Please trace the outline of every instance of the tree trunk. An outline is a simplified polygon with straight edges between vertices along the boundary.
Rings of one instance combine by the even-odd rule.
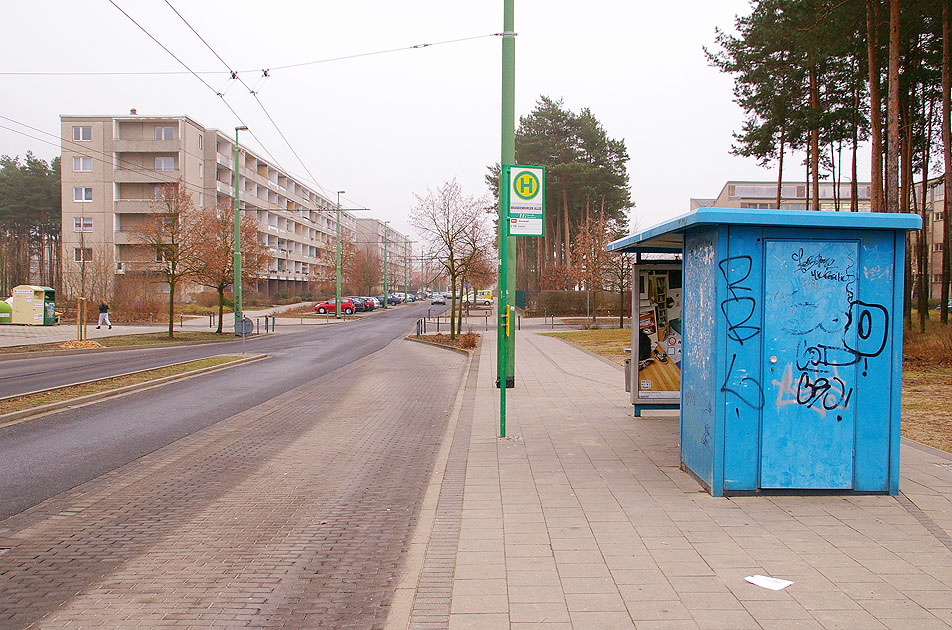
[[[168,336],[171,340],[174,336],[174,303],[175,285],[169,277],[169,284],[170,288],[169,297],[169,319]]]
[[[223,330],[223,315],[224,293],[224,286],[220,285],[217,289],[219,302],[218,317],[218,324],[216,334],[222,334]]]
[[[781,126],[779,141],[778,176],[776,194],[776,203],[777,209],[780,209],[782,204],[782,191],[783,169],[784,156],[785,138],[785,130],[783,124]]]
[[[569,215],[569,210],[567,196],[567,191],[564,197],[563,213],[564,211],[564,253],[566,266],[570,268],[572,267],[571,249],[571,241]]]
[[[942,72],[942,130],[944,161],[943,241],[942,257],[941,302],[940,318],[943,324],[949,324],[950,275],[952,268],[952,250],[949,225],[952,208],[952,110],[952,103],[950,97],[952,90],[952,42],[952,27],[950,27],[950,0],[943,0],[943,49]]]
[[[927,124],[923,124],[922,153],[923,157],[922,176],[922,195],[920,207],[922,222],[922,228],[919,235],[919,281],[918,286],[919,296],[917,305],[919,318],[920,332],[924,333],[926,329],[926,321],[928,317],[928,304],[930,283],[928,257],[928,245],[926,236],[930,230],[927,211],[929,159],[931,149],[932,123],[935,105],[934,100],[930,102]],[[926,108],[923,103],[923,115]]]
[[[813,181],[813,210],[820,211],[819,180],[819,128],[814,125],[810,132],[811,154],[811,174]],[[819,111],[819,90],[817,72],[816,66],[811,66],[809,70],[810,106],[811,111],[815,114]]]
[[[460,294],[462,302],[460,304],[457,314],[457,318],[456,334],[458,335],[462,333],[463,306],[465,303],[465,276],[460,278]]]
[[[878,44],[878,10],[879,0],[866,0],[867,16],[867,51],[869,75],[870,115],[871,131],[870,200],[872,212],[884,212],[882,126],[882,110],[880,80],[880,68],[877,56]]]
[[[805,163],[806,167],[805,182],[805,187],[804,210],[810,210],[810,188],[811,158],[811,152],[809,138],[806,144],[806,158]]]
[[[899,110],[900,105],[899,100],[900,27],[900,0],[889,0],[890,10],[890,23],[888,74],[887,129],[886,188],[885,211],[890,212],[896,212],[899,208],[900,133]]]
[[[833,197],[834,211],[838,212],[840,208],[839,204],[838,185],[839,184],[835,148],[832,140],[830,144],[831,154],[831,180],[833,192]]]
[[[858,136],[858,121],[856,117],[859,113],[859,92],[858,88],[854,87],[854,113],[852,131],[852,147],[851,170],[850,199],[850,212],[858,212],[858,167],[857,158]]]

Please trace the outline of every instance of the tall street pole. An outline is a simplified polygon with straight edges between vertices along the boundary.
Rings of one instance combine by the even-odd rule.
[[[347,191],[337,191],[337,197],[336,216],[337,220],[336,231],[336,282],[335,305],[335,316],[338,320],[341,316],[341,227],[341,216],[340,195]]]
[[[384,276],[383,280],[384,300],[383,308],[388,308],[389,304],[389,300],[388,277],[389,273],[388,262],[388,228],[389,221],[384,222],[384,269],[383,268]]]
[[[500,435],[505,436],[506,387],[514,387],[514,336],[509,325],[510,311],[510,291],[515,285],[515,239],[508,236],[507,196],[509,181],[507,166],[514,163],[515,110],[514,105],[515,77],[514,0],[504,0],[504,24],[502,41],[501,142],[500,201],[498,223],[498,234],[500,254],[498,316],[499,322],[497,338],[497,385],[500,389]]]
[[[240,130],[248,130],[248,126],[237,126],[235,130],[235,151],[233,168],[234,172],[234,256],[233,267],[234,275],[233,282],[234,304],[235,330],[236,334],[240,331],[239,324],[242,319],[242,287],[241,264],[240,222],[239,201],[239,155],[238,134]]]
[[[407,250],[408,246],[408,242],[405,238],[404,257],[404,292],[406,301],[409,302],[410,300],[409,296],[408,277],[408,264],[409,262]]]

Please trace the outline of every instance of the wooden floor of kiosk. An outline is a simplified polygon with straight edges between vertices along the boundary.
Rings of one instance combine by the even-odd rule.
[[[638,371],[639,389],[641,380],[651,380],[651,388],[643,391],[667,391],[676,392],[680,391],[680,368],[669,358],[667,363],[662,363],[656,359],[653,363]]]

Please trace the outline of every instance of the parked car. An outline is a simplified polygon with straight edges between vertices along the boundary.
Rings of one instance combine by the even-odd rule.
[[[361,296],[361,299],[364,301],[368,311],[373,311],[377,306],[376,302],[374,298],[369,296]]]
[[[395,305],[400,303],[398,298],[394,295],[390,294],[386,299],[384,295],[376,296],[376,298],[382,305],[384,300],[387,300],[388,305]]]
[[[383,303],[382,302],[382,296],[380,296],[380,298],[377,297],[373,297],[369,298],[373,301],[375,309],[376,308],[381,308]]]
[[[446,299],[440,293],[434,293],[431,298],[431,305],[439,304],[444,305],[446,304]]]
[[[335,305],[336,301],[333,297],[332,299],[316,304],[314,308],[317,313],[322,314],[332,312],[336,312]],[[341,312],[350,315],[356,311],[356,307],[353,301],[348,298],[341,298]]]
[[[354,307],[356,312],[364,312],[368,310],[366,303],[363,299],[357,296],[347,296],[346,299],[350,299],[354,303]]]

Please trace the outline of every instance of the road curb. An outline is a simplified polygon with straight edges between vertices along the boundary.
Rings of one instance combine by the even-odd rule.
[[[434,528],[438,504],[451,447],[454,440],[475,353],[451,348],[447,348],[465,354],[468,358],[447,426],[420,510],[416,526],[410,541],[401,574],[396,584],[383,630],[404,630],[409,626],[418,584],[423,571],[427,548]],[[440,345],[418,341],[431,346]]]
[[[151,380],[106,391],[87,395],[76,398],[0,415],[0,428],[42,416],[67,408],[82,406],[109,398],[121,396],[138,391],[230,368],[264,359],[269,356],[265,354],[258,354],[245,357],[223,364]],[[105,380],[140,373],[147,370],[136,371],[95,380]],[[150,369],[158,369],[178,364],[182,362],[168,365]],[[77,385],[95,381],[87,381],[83,383],[72,384]]]
[[[458,348],[425,340],[425,339],[412,336],[406,336],[404,339],[412,342],[419,343],[433,347],[437,347],[453,351],[461,354],[465,356],[472,356],[475,350],[470,350]]]

